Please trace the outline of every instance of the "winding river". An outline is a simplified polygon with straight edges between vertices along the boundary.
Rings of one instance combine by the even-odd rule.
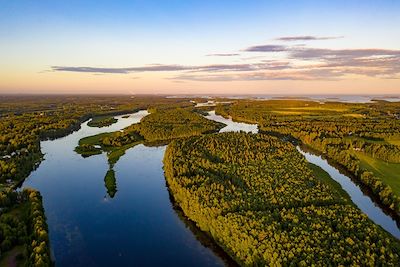
[[[106,154],[98,155],[87,158],[83,158],[73,151],[81,138],[104,132],[116,131],[138,122],[147,115],[147,111],[140,111],[125,118],[117,116],[118,122],[108,127],[94,128],[87,126],[87,122],[82,123],[81,129],[63,138],[40,142],[45,159],[33,173],[25,180],[23,187],[37,188],[41,192],[48,222],[51,248],[57,266],[216,266],[233,265],[232,261],[202,233],[182,216],[173,206],[164,180],[162,160],[166,146],[150,147],[139,145],[129,149],[114,167],[117,183],[117,192],[114,198],[109,198],[104,183],[104,177],[108,169]]]
[[[163,174],[162,161],[166,146],[148,147],[140,144],[128,150],[114,166],[117,183],[117,193],[112,199],[108,195],[104,183],[104,177],[108,169],[107,158],[104,154],[83,158],[73,151],[81,138],[104,132],[118,131],[138,121],[149,113],[140,111],[127,116],[116,116],[118,122],[108,127],[98,128],[89,127],[85,121],[79,130],[65,137],[41,142],[41,147],[45,159],[33,173],[27,178],[22,186],[36,188],[41,192],[48,223],[52,253],[57,266],[212,266],[235,265],[223,251],[201,232],[175,208],[169,194]],[[300,150],[307,160],[325,169],[350,195],[354,203],[374,221],[396,237],[400,238],[399,229],[394,221],[388,216],[348,178],[319,156]],[[212,110],[206,118],[227,124],[220,132],[233,131],[258,132],[257,125],[234,122],[216,114]]]
[[[299,146],[297,148],[301,154],[303,154],[308,161],[322,168],[337,182],[341,185],[341,186],[349,195],[354,204],[374,222],[379,225],[394,236],[400,239],[400,230],[399,226],[391,216],[386,214],[378,204],[369,196],[362,191],[361,187],[357,184],[348,176],[332,165],[325,159],[321,156],[305,150],[305,149]],[[241,130],[256,133],[258,132],[256,124],[250,124],[233,122],[231,118],[226,118],[215,114],[215,111],[211,111],[206,118],[227,124],[227,127],[223,128],[221,131]]]
[[[299,151],[303,154],[308,161],[320,167],[326,171],[335,181],[339,183],[344,190],[348,193],[353,203],[374,222],[379,225],[394,236],[400,239],[400,231],[399,227],[394,219],[385,213],[373,199],[369,196],[363,193],[363,192],[359,184],[354,183],[352,179],[348,176],[344,174],[338,169],[330,164],[327,160],[321,157],[321,156],[305,150],[300,147],[297,147]]]

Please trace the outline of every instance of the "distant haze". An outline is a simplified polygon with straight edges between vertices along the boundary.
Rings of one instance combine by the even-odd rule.
[[[157,1],[3,1],[0,10],[0,93],[45,93],[170,94],[276,94],[280,95],[325,94],[400,94],[400,1],[343,1]]]

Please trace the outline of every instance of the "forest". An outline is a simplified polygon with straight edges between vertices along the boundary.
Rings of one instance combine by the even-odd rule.
[[[47,225],[42,204],[42,200],[39,192],[31,189],[27,189],[17,192],[8,190],[0,192],[0,258],[3,262],[7,262],[10,256],[15,258],[19,266],[49,266],[53,265],[50,256],[48,233]]]
[[[147,144],[159,144],[166,143],[174,139],[187,137],[215,132],[222,128],[223,124],[206,119],[202,116],[188,108],[173,108],[152,109],[152,113],[144,117],[140,122],[127,127],[121,131],[100,134],[83,138],[79,141],[79,145],[75,149],[75,151],[85,157],[101,153],[102,151],[106,152],[111,165],[115,164],[119,157],[123,155],[125,150],[139,143],[143,142]]]
[[[217,107],[216,112],[224,116],[232,116],[234,120],[257,123],[261,131],[265,133],[277,133],[295,138],[303,144],[307,145],[343,166],[355,176],[359,182],[368,187],[376,197],[380,199],[382,203],[395,213],[400,214],[400,173],[394,170],[398,169],[400,145],[400,103],[382,101],[364,104],[331,102],[321,103],[312,101],[282,100],[256,101],[244,100],[231,105],[221,105]],[[374,162],[368,164],[366,157],[374,158]],[[388,170],[387,166],[393,167]],[[386,171],[381,171],[382,167]]]
[[[75,149],[76,152],[84,157],[99,154],[106,151],[109,165],[109,169],[105,176],[105,184],[108,194],[111,198],[115,196],[116,192],[116,182],[115,173],[113,169],[114,165],[125,152],[128,149],[140,143],[144,143],[150,145],[158,145],[167,143],[173,139],[182,138],[204,134],[216,132],[224,126],[223,124],[206,119],[198,113],[189,108],[164,107],[158,108],[152,108],[150,115],[145,116],[140,122],[127,127],[121,131],[100,134],[83,138],[79,140],[79,144]]]
[[[151,145],[169,144],[164,159],[164,169],[168,186],[176,202],[187,216],[206,232],[241,265],[294,265],[307,266],[313,263],[317,265],[399,265],[399,245],[397,241],[372,222],[354,206],[348,196],[329,176],[316,166],[308,164],[291,143],[272,136],[278,135],[310,147],[342,165],[367,187],[391,210],[400,215],[400,104],[381,101],[365,104],[287,100],[236,100],[216,105],[216,113],[242,122],[257,123],[262,134],[228,133],[216,134],[224,125],[202,117],[213,107],[195,107],[195,103],[187,99],[150,96],[50,96],[46,97],[24,96],[0,96],[0,227],[0,263],[12,256],[30,266],[51,266],[46,221],[39,192],[29,189],[18,191],[18,185],[44,160],[39,141],[65,136],[79,128],[81,123],[90,119],[93,127],[103,127],[114,123],[114,116],[145,109],[151,112],[138,123],[119,131],[81,138],[75,151],[85,157],[106,152],[110,169],[104,174],[104,185],[111,199],[118,193],[116,175],[113,167],[126,150],[140,143]]]
[[[341,265],[378,266],[383,265],[396,266],[400,264],[400,243],[372,222],[331,186],[315,176],[304,157],[289,143],[267,135],[238,133],[223,133],[175,140],[169,144],[164,159],[164,169],[168,185],[175,200],[187,216],[206,232],[240,264],[246,266],[312,266],[337,266]]]
[[[88,122],[88,126],[93,127],[104,127],[109,126],[117,122],[117,119],[113,118],[115,117],[111,117],[105,116],[107,117],[99,116],[101,117],[96,117],[91,120]]]
[[[111,118],[116,115],[131,113],[143,109],[158,107],[185,107],[194,106],[187,99],[169,98],[153,96],[138,96],[134,97],[118,96],[0,96],[0,234],[0,263],[7,260],[11,257],[16,257],[18,261],[25,262],[29,266],[51,266],[47,233],[47,226],[42,206],[40,193],[35,191],[24,191],[20,193],[16,190],[23,181],[34,169],[38,167],[43,158],[40,146],[40,140],[59,138],[79,129],[81,123],[91,118]],[[104,182],[110,195],[114,195],[116,191],[116,182],[111,171],[105,178]],[[91,150],[87,146],[85,150]]]
[[[114,115],[130,113],[142,109],[146,109],[154,107],[188,107],[194,105],[185,99],[176,98],[172,99],[163,97],[149,96],[125,97],[127,96],[0,96],[0,183],[3,186],[12,186],[21,182],[39,164],[42,159],[42,155],[40,149],[40,140],[51,139],[61,137],[79,129],[81,123],[93,117],[109,117]]]

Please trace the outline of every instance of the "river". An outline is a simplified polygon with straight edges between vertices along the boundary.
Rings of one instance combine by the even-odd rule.
[[[81,138],[104,132],[116,131],[138,122],[147,115],[147,111],[140,111],[125,118],[116,115],[118,121],[109,127],[95,128],[87,126],[87,122],[82,123],[81,129],[65,137],[41,142],[41,147],[45,159],[33,173],[25,180],[23,187],[36,188],[41,192],[49,229],[51,249],[57,266],[223,266],[232,264],[220,249],[207,240],[206,236],[200,232],[175,210],[170,199],[163,173],[162,162],[165,146],[151,147],[140,145],[130,148],[114,167],[117,183],[117,192],[113,199],[108,197],[104,182],[104,177],[108,169],[106,154],[83,158],[73,151]]]
[[[307,151],[300,147],[296,147],[302,155],[303,154],[308,161],[324,169],[334,180],[338,182],[341,186],[349,195],[354,204],[374,222],[379,225],[394,236],[400,239],[400,228],[393,218],[385,213],[379,205],[369,196],[362,191],[360,186],[353,181],[350,177],[342,173],[339,169],[332,165],[325,159],[320,156]],[[250,124],[233,122],[231,118],[226,118],[215,114],[215,111],[211,111],[206,118],[227,124],[227,127],[221,129],[221,132],[236,130],[236,131],[243,130],[243,131],[256,133],[258,132],[256,124]]]
[[[374,222],[379,225],[394,236],[400,239],[400,231],[399,227],[394,219],[385,213],[377,203],[369,196],[363,193],[361,186],[357,184],[348,176],[344,174],[338,169],[330,164],[327,160],[318,155],[308,152],[301,148],[297,147],[299,151],[303,154],[308,161],[320,167],[326,171],[334,180],[338,182],[341,186],[349,195],[353,203]]]
[[[137,122],[149,113],[140,111],[125,118],[116,115],[118,122],[108,127],[94,128],[87,126],[87,122],[82,123],[81,129],[65,137],[41,142],[41,147],[45,159],[33,173],[23,182],[23,187],[36,188],[41,192],[49,229],[51,249],[57,266],[215,266],[234,265],[227,255],[189,221],[173,205],[164,178],[162,160],[166,146],[149,147],[142,145],[138,145],[128,150],[114,166],[117,183],[117,194],[110,198],[104,185],[104,177],[108,169],[107,158],[105,154],[84,158],[73,151],[81,138],[99,133],[117,131]],[[307,160],[323,168],[347,191],[356,205],[372,220],[397,237],[399,237],[399,229],[394,221],[381,210],[368,196],[364,195],[358,186],[348,177],[344,175],[319,156],[300,150]],[[206,118],[227,124],[220,132],[233,131],[258,132],[258,125],[234,122],[230,119],[217,115],[212,110]]]

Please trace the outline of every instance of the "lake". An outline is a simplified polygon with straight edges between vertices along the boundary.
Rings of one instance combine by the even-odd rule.
[[[128,150],[114,166],[118,191],[113,198],[108,196],[104,183],[104,177],[108,169],[107,158],[105,154],[84,158],[73,151],[81,138],[99,133],[117,131],[139,121],[149,112],[140,110],[126,118],[117,115],[118,122],[108,127],[94,128],[87,126],[87,122],[82,123],[81,129],[65,137],[41,142],[41,147],[45,159],[40,165],[23,183],[23,187],[33,187],[41,192],[49,229],[51,248],[57,266],[223,266],[235,264],[208,236],[198,230],[194,224],[186,219],[180,210],[174,207],[165,182],[162,162],[166,146],[148,147],[140,144]],[[306,159],[323,168],[347,191],[356,205],[376,223],[395,236],[400,237],[399,228],[394,220],[383,212],[373,199],[364,194],[358,185],[320,156],[299,149]],[[220,132],[233,131],[258,132],[257,125],[236,122],[218,115],[211,111],[206,118],[227,124]]]
[[[22,186],[36,188],[41,192],[49,229],[51,249],[57,266],[221,266],[233,264],[220,249],[208,241],[206,236],[200,232],[175,210],[170,199],[163,173],[162,162],[165,146],[151,147],[139,145],[128,150],[114,167],[117,183],[117,192],[114,198],[109,198],[104,183],[104,177],[108,169],[106,154],[83,158],[73,151],[81,138],[104,132],[116,131],[138,122],[147,115],[147,111],[140,111],[126,118],[117,115],[118,122],[108,127],[94,128],[87,126],[87,122],[82,123],[81,129],[63,138],[41,142],[41,148],[45,159],[36,171],[33,171]]]

